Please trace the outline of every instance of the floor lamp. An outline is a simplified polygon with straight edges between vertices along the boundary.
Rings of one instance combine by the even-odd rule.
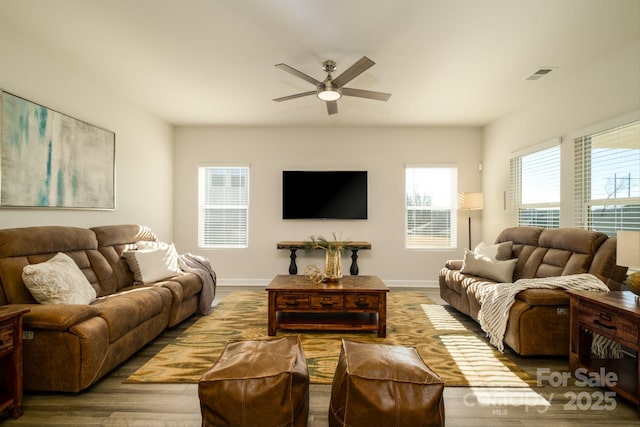
[[[471,241],[471,216],[470,214],[471,210],[479,210],[483,209],[483,194],[479,192],[469,192],[465,193],[460,193],[459,198],[459,209],[464,209],[468,210],[468,222],[469,244],[469,250],[472,250]]]

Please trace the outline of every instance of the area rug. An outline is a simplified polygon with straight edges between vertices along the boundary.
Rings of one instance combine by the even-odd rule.
[[[372,332],[335,333],[308,331],[279,331],[277,335],[298,334],[301,338],[310,376],[310,382],[317,384],[331,384],[340,351],[342,338],[363,342],[391,344],[416,347],[426,364],[444,380],[446,386],[499,387],[526,387],[535,383],[531,377],[508,358],[489,345],[475,322],[463,315],[433,302],[421,292],[391,291],[388,296],[387,306],[387,338],[379,338]],[[199,318],[172,342],[124,381],[128,383],[197,383],[201,375],[213,365],[229,340],[267,338],[267,293],[263,291],[237,291],[231,293],[215,307],[210,315]]]

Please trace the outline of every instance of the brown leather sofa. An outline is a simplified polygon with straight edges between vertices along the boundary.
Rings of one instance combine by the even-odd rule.
[[[521,278],[539,278],[584,273],[590,273],[598,277],[612,290],[620,290],[628,269],[616,265],[616,239],[598,232],[574,228],[547,229],[536,227],[512,227],[502,231],[496,239],[495,243],[512,242],[511,258],[517,258],[513,272],[512,283]],[[515,301],[510,310],[504,343],[520,355],[567,355],[569,343],[569,299],[563,289],[527,289],[517,294]],[[490,279],[460,272],[463,260],[449,260],[439,274],[440,296],[453,307],[477,321],[480,308],[479,295],[482,287],[496,282]]]
[[[137,241],[157,241],[157,236],[148,228],[137,225],[110,225],[91,229],[65,226],[45,226],[5,229],[0,231],[0,305],[15,305],[31,309],[24,317],[24,386],[26,390],[77,392],[88,387],[128,358],[166,329],[179,323],[197,311],[202,282],[196,274],[189,273],[145,285],[135,285],[132,273],[122,255],[124,250],[134,248]],[[25,266],[47,261],[59,252],[63,252],[74,260],[96,292],[97,299],[92,304],[38,304],[22,280],[22,271]]]

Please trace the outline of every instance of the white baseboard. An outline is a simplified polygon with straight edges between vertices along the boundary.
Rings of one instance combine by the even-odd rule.
[[[262,287],[266,287],[272,279],[218,279],[217,284],[218,286],[227,287],[245,287],[249,286]]]
[[[389,288],[399,287],[414,288],[438,288],[439,285],[437,280],[386,280],[382,279]]]
[[[404,280],[382,279],[385,284],[390,288],[438,288],[438,280]],[[270,283],[271,279],[221,279],[217,281],[218,286],[233,288],[234,287],[245,287],[249,286],[254,287],[266,287]]]

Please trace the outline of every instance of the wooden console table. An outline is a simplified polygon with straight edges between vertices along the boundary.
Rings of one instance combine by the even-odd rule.
[[[585,368],[604,385],[637,405],[640,414],[640,359],[637,354],[640,349],[640,303],[631,291],[613,291],[605,293],[588,291],[570,291],[566,292],[570,298],[570,337],[569,360],[571,372],[575,375],[577,368]],[[619,343],[625,348],[634,352],[636,357],[625,356],[621,359],[599,359],[591,356],[591,346],[592,336],[590,332],[596,333]],[[615,374],[615,381],[609,381],[607,373]],[[600,377],[605,373],[605,378]]]
[[[0,361],[3,371],[4,378],[0,387],[0,412],[11,408],[11,414],[15,419],[23,414],[23,340],[22,336],[23,330],[22,326],[23,322],[22,318],[23,314],[31,311],[27,308],[8,307],[4,307],[0,309]]]
[[[299,249],[305,249],[305,243],[302,241],[281,241],[277,243],[277,249],[286,249],[290,250],[290,257],[289,274],[293,275],[297,274],[296,256],[296,251]],[[362,249],[367,250],[371,250],[371,243],[362,241],[351,242],[344,247],[352,252],[351,256],[352,262],[350,268],[350,275],[359,275],[359,269],[357,264],[358,254],[358,250]]]

